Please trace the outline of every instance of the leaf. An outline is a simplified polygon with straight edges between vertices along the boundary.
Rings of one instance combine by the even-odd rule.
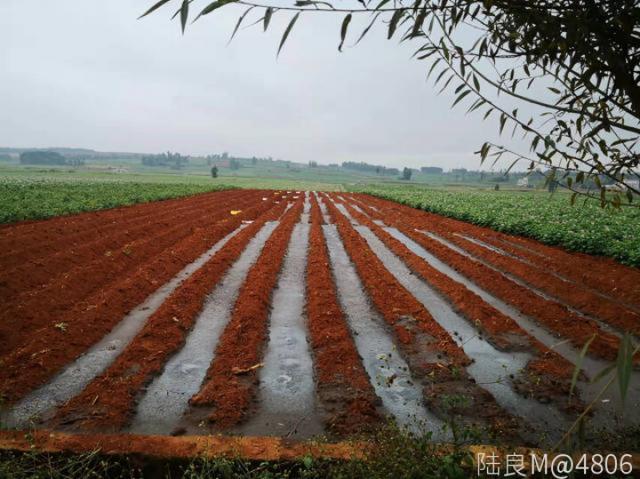
[[[188,18],[189,10],[189,0],[183,0],[183,2],[180,10],[181,26],[183,35],[185,30],[185,29]]]
[[[425,9],[421,9],[417,16],[413,26],[412,31],[410,36],[413,37],[419,36],[425,19],[427,14],[427,10]]]
[[[597,334],[593,334],[590,338],[584,345],[576,361],[574,370],[572,376],[569,394],[569,396],[572,396],[579,374],[582,368],[582,364],[585,356],[589,347],[595,338]]]
[[[377,13],[372,20],[368,26],[363,31],[354,45],[357,45],[364,37],[369,31],[374,24],[380,14],[381,13]]]
[[[137,18],[139,19],[144,17],[148,15],[162,6],[170,1],[171,0],[160,0],[141,15]]]
[[[268,7],[265,12],[264,18],[263,29],[266,32],[270,23],[273,13],[273,9],[272,7]]]
[[[278,49],[277,55],[278,57],[286,41],[300,14],[300,12],[299,12],[295,14],[295,15],[291,20],[286,28],[284,32]]]
[[[338,50],[341,51],[344,44],[345,38],[348,30],[349,22],[350,24],[352,17],[352,13],[348,13],[343,20],[341,28],[341,40],[339,45]]]
[[[240,16],[238,20],[231,36],[228,43],[230,43],[233,39],[237,32],[241,24],[246,16],[254,7],[255,6],[251,6]]]
[[[466,90],[462,92],[453,103],[451,108],[455,107],[456,104],[460,102],[463,98],[471,92],[471,90]]]
[[[391,39],[396,30],[398,23],[400,19],[403,15],[404,14],[404,10],[396,10],[393,15],[389,23],[388,32],[388,39]]]
[[[616,365],[618,382],[623,403],[625,401],[628,389],[631,373],[632,364],[633,360],[632,355],[633,355],[631,337],[629,333],[625,333],[620,344]]]
[[[216,0],[205,7],[196,18],[194,22],[197,20],[202,16],[206,15],[219,8],[230,3],[234,3],[239,0]]]

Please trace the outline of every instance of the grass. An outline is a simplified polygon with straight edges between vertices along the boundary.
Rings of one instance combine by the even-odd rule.
[[[585,204],[579,202],[572,206],[566,193],[551,195],[542,191],[519,191],[439,190],[413,186],[401,186],[368,185],[349,188],[351,189],[398,202],[412,207],[458,219],[504,232],[533,238],[547,244],[556,245],[575,251],[612,257],[625,264],[640,267],[640,208],[602,209],[597,202],[591,201]]]

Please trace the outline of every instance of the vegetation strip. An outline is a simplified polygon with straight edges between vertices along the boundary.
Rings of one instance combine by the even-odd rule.
[[[340,434],[349,434],[362,430],[379,423],[380,419],[375,406],[376,398],[346,322],[338,300],[335,281],[331,271],[328,252],[322,229],[322,214],[315,196],[311,196],[311,220],[310,241],[306,277],[306,310],[317,381],[318,394],[326,414],[325,423],[329,431]]]
[[[167,284],[160,288],[143,303],[137,307],[115,326],[114,329],[75,361],[68,365],[51,381],[30,394],[12,408],[9,414],[2,418],[2,424],[11,427],[27,427],[32,417],[41,417],[43,413],[67,401],[80,392],[87,384],[112,363],[115,358],[120,354],[135,335],[144,325],[146,321],[160,306],[166,297],[170,294],[186,279],[214,255],[235,235],[240,231],[243,225],[226,236],[193,263],[187,266]]]
[[[190,401],[193,406],[215,406],[209,417],[219,428],[227,428],[237,424],[243,420],[251,407],[256,391],[256,369],[251,369],[262,362],[262,351],[267,332],[269,309],[272,292],[282,265],[292,231],[301,214],[303,207],[303,200],[299,199],[281,220],[280,224],[267,242],[260,257],[249,272],[236,301],[232,316],[216,348],[215,359],[208,370],[205,381],[201,389]]]
[[[424,234],[417,232],[429,224],[421,216],[421,212],[404,207],[399,211],[387,205],[377,204],[387,221],[424,248],[465,276],[471,279],[495,296],[512,305],[526,315],[531,317],[560,336],[567,337],[577,349],[581,349],[585,342],[594,334],[595,338],[589,349],[589,353],[605,360],[611,360],[616,356],[619,339],[602,331],[595,323],[577,315],[558,303],[546,300],[530,290],[510,280],[500,273],[481,263],[459,253]]]
[[[182,346],[186,335],[203,306],[207,294],[220,280],[241,254],[251,240],[266,222],[276,219],[286,206],[283,202],[262,215],[227,243],[224,248],[181,285],[151,317],[125,350],[107,370],[88,385],[81,394],[75,397],[59,410],[53,422],[60,425],[69,424],[85,429],[120,430],[128,421],[140,390],[156,374],[162,369],[168,358]]]
[[[388,247],[428,284],[450,301],[455,309],[464,315],[469,322],[484,331],[495,346],[506,351],[524,349],[533,350],[538,356],[537,365],[546,364],[548,373],[561,379],[569,379],[573,369],[573,365],[557,353],[551,350],[532,337],[511,318],[487,303],[479,296],[431,265],[414,253],[397,239],[387,232],[364,215],[354,210],[349,204],[345,203],[345,207],[358,221],[366,226]]]
[[[35,324],[27,341],[2,358],[3,366],[0,370],[0,391],[8,402],[16,401],[42,384],[107,334],[128,312],[142,302],[161,285],[171,279],[187,264],[193,261],[216,242],[238,227],[245,220],[252,220],[273,206],[273,201],[264,201],[255,207],[222,223],[209,227],[196,229],[194,233],[160,254],[150,262],[142,265],[130,275],[120,279],[109,288],[103,289],[85,303],[78,305],[56,318],[57,324]],[[47,316],[35,316],[40,323],[44,320],[51,321]]]

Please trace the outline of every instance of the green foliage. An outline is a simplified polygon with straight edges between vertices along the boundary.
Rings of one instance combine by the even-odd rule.
[[[138,203],[179,197],[229,188],[220,184],[178,183],[146,183],[126,181],[89,180],[63,181],[51,179],[0,178],[0,223],[8,223],[26,220],[42,219],[55,216],[96,210]]]
[[[509,233],[531,237],[548,244],[559,245],[571,250],[612,257],[627,265],[640,266],[640,211],[635,208],[623,208],[619,210],[602,209],[595,200],[571,207],[565,195],[550,196],[544,193],[475,191],[461,192],[434,190],[409,186],[365,186],[353,188],[355,190],[398,202],[413,207]]]

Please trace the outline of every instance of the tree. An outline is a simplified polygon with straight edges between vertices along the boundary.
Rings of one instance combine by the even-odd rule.
[[[274,14],[290,14],[291,18],[278,45],[278,55],[301,16],[323,13],[342,16],[337,50],[342,50],[354,15],[367,15],[372,18],[354,43],[360,42],[376,22],[385,22],[389,40],[400,33],[402,41],[416,41],[415,58],[426,63],[427,72],[441,92],[449,88],[456,94],[452,106],[467,104],[467,112],[484,112],[483,119],[494,116],[501,134],[506,130],[529,139],[530,152],[520,152],[509,146],[486,142],[477,151],[481,161],[507,159],[512,166],[525,161],[530,172],[541,166],[548,172],[546,182],[557,181],[559,186],[573,191],[572,202],[579,195],[598,198],[602,206],[639,205],[632,195],[640,193],[636,182],[640,160],[638,137],[640,130],[640,15],[636,0],[402,0],[374,2],[361,0],[358,7],[336,8],[330,2],[313,0],[282,0],[284,4],[274,6],[251,0],[216,0],[205,6],[196,18],[209,14],[223,6],[235,4],[247,7],[238,20],[232,38],[248,14],[257,15],[257,22],[266,31]],[[180,18],[183,33],[190,15],[190,0],[176,0],[175,5],[181,4],[174,16]],[[624,192],[606,193],[601,176],[625,187]],[[528,105],[534,113],[525,116],[513,103]],[[147,15],[172,0],[160,0],[142,15]]]
[[[231,158],[229,161],[230,169],[233,170],[238,170],[241,166],[241,165],[239,160],[235,158]]]
[[[411,178],[412,174],[412,170],[409,168],[405,167],[403,170],[402,175],[402,180],[409,181]]]
[[[218,170],[217,166],[213,166],[211,169],[211,174],[212,178],[217,178],[218,176]]]

